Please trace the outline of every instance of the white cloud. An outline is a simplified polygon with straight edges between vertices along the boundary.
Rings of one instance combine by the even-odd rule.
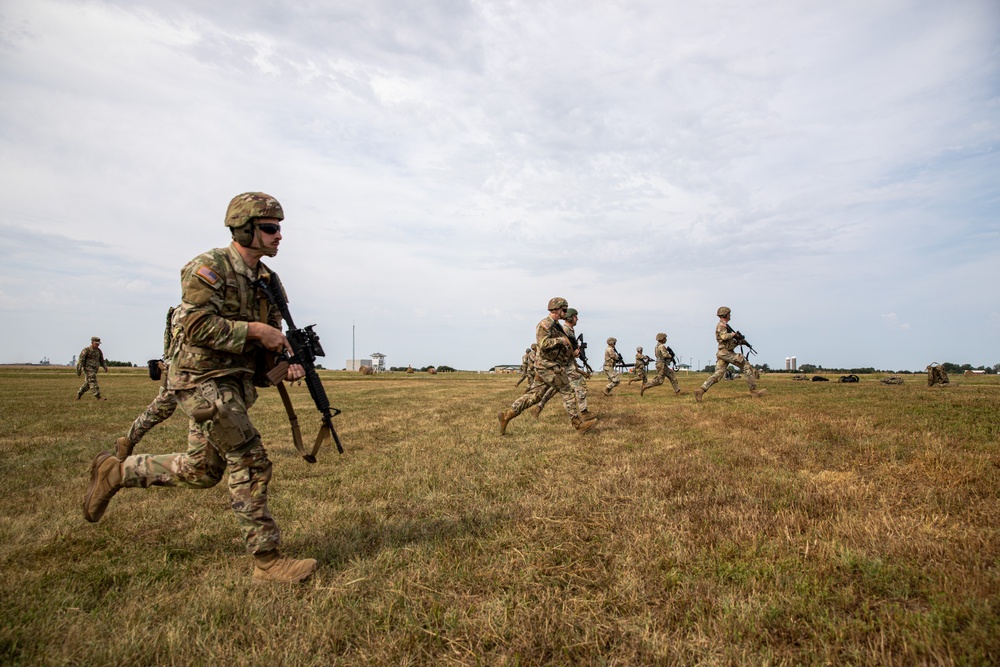
[[[20,258],[0,270],[0,309],[43,322],[88,292],[107,291],[101,317],[136,341],[158,340],[161,312],[177,298],[177,271],[191,256],[227,241],[221,223],[225,204],[236,192],[262,189],[278,196],[288,213],[286,241],[274,262],[304,319],[317,320],[331,359],[346,358],[347,323],[355,318],[387,354],[407,354],[412,362],[481,368],[517,356],[550,295],[563,294],[581,309],[581,330],[647,343],[655,331],[668,327],[673,347],[712,352],[712,312],[722,302],[735,307],[773,367],[795,346],[802,362],[923,368],[927,349],[960,339],[954,360],[988,357],[994,347],[971,315],[960,312],[945,325],[917,319],[928,303],[978,302],[1000,311],[993,290],[998,246],[997,61],[1000,9],[987,0],[954,6],[919,2],[769,3],[744,9],[722,2],[370,2],[319,6],[298,3],[17,1],[5,3],[0,22],[0,168],[6,223],[18,233]],[[5,347],[56,358],[55,341],[39,337]],[[403,312],[427,325],[402,342],[393,323]],[[490,345],[447,345],[444,330]],[[7,286],[28,274],[27,298]],[[148,312],[137,317],[134,298],[144,295]],[[905,340],[879,338],[888,331],[906,332]]]

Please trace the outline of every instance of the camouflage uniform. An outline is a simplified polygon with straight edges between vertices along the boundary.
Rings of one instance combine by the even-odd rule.
[[[576,397],[577,414],[588,413],[587,400],[586,378],[577,365],[574,357],[568,355],[568,363],[565,368],[567,377]],[[536,418],[550,398],[556,394],[557,390],[553,387],[548,387],[544,393],[536,408]],[[560,325],[575,349],[577,345],[574,327],[565,321]]]
[[[205,252],[188,263],[182,271],[182,300],[178,316],[180,340],[170,360],[168,389],[173,392],[182,411],[189,416],[188,450],[184,453],[129,456],[122,464],[122,482],[125,487],[178,486],[189,488],[207,488],[216,485],[228,469],[231,503],[248,551],[255,554],[275,551],[280,543],[280,532],[267,507],[267,490],[273,467],[247,412],[258,397],[252,379],[262,347],[255,341],[248,341],[249,322],[261,322],[280,329],[280,313],[249,285],[256,278],[267,280],[274,274],[261,262],[254,271],[248,267],[234,245]]]
[[[172,306],[167,313],[164,335],[164,361],[160,369],[164,374],[164,379],[157,395],[142,414],[138,416],[129,429],[125,436],[129,443],[129,453],[138,443],[144,435],[156,425],[166,420],[175,412],[177,405],[177,400],[173,392],[167,388],[168,372],[173,349],[172,343],[175,338],[179,340],[180,336],[174,336],[175,327],[180,328],[179,315],[180,309]]]
[[[655,352],[657,375],[642,387],[643,391],[663,384],[665,379],[669,379],[675,394],[680,393],[680,388],[676,378],[676,374],[669,364],[673,361],[673,357],[668,351],[666,343],[667,337],[663,334],[662,341],[658,341]]]
[[[81,350],[77,361],[76,370],[78,377],[81,373],[85,374],[85,380],[78,390],[76,396],[78,400],[89,388],[98,400],[102,398],[97,379],[98,370],[102,367],[107,374],[109,370],[101,348],[89,345]],[[92,343],[100,343],[100,339],[92,336]]]
[[[506,415],[508,421],[539,402],[548,389],[552,389],[561,395],[566,412],[575,425],[581,421],[575,393],[567,375],[566,368],[572,359],[571,347],[568,339],[557,321],[546,315],[536,326],[537,351],[535,365],[535,383],[529,391],[514,401]]]
[[[638,381],[642,384],[645,384],[647,380],[646,358],[641,347],[638,347],[633,368],[633,373],[634,377],[630,379],[628,384],[630,385],[634,382]]]
[[[621,357],[614,346],[617,340],[609,337],[604,357],[604,371],[609,381],[604,390],[604,395],[610,395],[612,390],[620,384],[620,375],[615,369],[616,364]]]
[[[715,334],[718,345],[716,371],[701,385],[700,392],[696,392],[696,399],[700,400],[702,394],[707,391],[714,384],[723,378],[729,365],[733,364],[742,370],[749,389],[755,396],[765,391],[756,392],[756,374],[752,366],[743,355],[734,352],[737,345],[735,332],[729,332],[728,322],[720,320],[716,327]]]
[[[535,364],[537,357],[537,343],[533,343],[529,349],[526,371],[526,375],[528,382],[525,391],[527,394],[536,384]]]

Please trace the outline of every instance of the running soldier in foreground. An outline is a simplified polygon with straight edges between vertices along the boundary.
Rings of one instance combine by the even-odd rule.
[[[100,349],[101,339],[95,336],[91,338],[91,344],[82,350],[77,361],[76,370],[77,375],[85,374],[85,380],[76,394],[76,399],[79,400],[89,387],[97,400],[107,400],[102,398],[97,379],[97,373],[101,367],[108,373],[108,367],[102,351]]]
[[[676,374],[670,365],[675,360],[666,344],[667,340],[667,335],[661,332],[656,335],[657,345],[655,349],[655,354],[657,374],[651,381],[643,384],[640,390],[640,396],[642,396],[646,390],[663,384],[665,379],[669,379],[675,395],[682,393],[676,378]]]
[[[573,389],[576,397],[577,408],[581,418],[586,420],[592,417],[588,410],[586,382],[587,374],[577,366],[577,355],[569,357],[569,362],[566,367],[566,374]],[[563,331],[570,340],[572,346],[575,351],[579,346],[575,333],[575,327],[578,321],[578,311],[574,308],[568,308],[562,324]],[[556,390],[550,387],[545,392],[541,400],[532,410],[533,416],[537,419],[548,400],[555,395]]]
[[[146,433],[156,425],[168,419],[175,411],[177,407],[177,400],[173,391],[168,388],[169,365],[173,349],[172,342],[180,337],[174,335],[174,327],[180,327],[174,316],[180,312],[179,307],[170,307],[167,312],[164,336],[164,344],[163,361],[159,363],[159,371],[162,375],[163,381],[156,396],[143,413],[139,415],[130,427],[125,436],[117,438],[115,445],[116,458],[123,461],[132,454],[135,447]]]
[[[733,331],[729,325],[731,317],[731,309],[724,306],[717,309],[717,315],[720,319],[715,331],[716,338],[718,345],[716,370],[695,392],[696,401],[701,402],[704,394],[711,386],[723,378],[729,364],[733,364],[742,370],[752,397],[760,397],[766,394],[766,389],[756,390],[756,374],[752,366],[742,354],[735,353],[735,349],[740,343],[740,338],[737,333]]]
[[[509,410],[498,412],[501,436],[505,433],[508,423],[522,412],[538,403],[548,388],[553,388],[561,395],[565,409],[577,431],[581,433],[591,428],[597,421],[596,417],[582,418],[577,407],[576,397],[566,372],[566,366],[580,353],[573,350],[572,343],[558,324],[558,320],[564,317],[569,305],[565,299],[557,297],[550,300],[548,304],[549,314],[539,322],[536,328],[537,354],[535,366],[536,384],[531,390],[514,401]]]
[[[107,451],[97,455],[91,465],[91,480],[82,504],[85,518],[92,523],[101,519],[111,498],[123,487],[174,486],[202,489],[216,485],[227,471],[231,503],[247,549],[254,559],[254,581],[293,583],[305,580],[317,569],[315,559],[296,560],[280,554],[280,532],[268,509],[267,493],[273,467],[247,412],[257,398],[253,373],[265,362],[266,351],[294,353],[280,326],[280,312],[250,286],[255,279],[271,280],[272,273],[259,259],[277,255],[281,234],[282,208],[274,198],[260,192],[239,194],[229,204],[224,224],[231,229],[233,241],[228,247],[211,250],[190,261],[182,271],[182,300],[178,322],[183,340],[176,346],[169,367],[168,389],[174,391],[178,405],[189,417],[188,451],[169,455],[136,455],[120,461]],[[305,374],[301,365],[289,365],[285,379],[293,382]]]
[[[619,363],[624,363],[615,347],[618,339],[611,337],[606,340],[607,346],[604,357],[604,371],[609,381],[602,392],[606,396],[610,396],[613,389],[619,385],[620,381],[620,376],[615,367]]]

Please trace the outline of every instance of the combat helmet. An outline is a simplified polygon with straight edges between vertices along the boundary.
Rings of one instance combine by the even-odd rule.
[[[643,348],[642,346],[638,346],[636,349],[637,354],[638,353],[642,353],[643,352]]]
[[[100,338],[96,336],[92,336],[91,338],[91,342],[101,343],[101,339]]]
[[[731,312],[731,308],[724,306],[718,308],[717,312],[717,316],[721,318],[724,317],[730,316]]]
[[[280,220],[284,219],[283,209],[278,201],[274,197],[262,192],[247,192],[238,195],[231,200],[227,209],[225,221],[225,226],[231,228],[234,240],[244,247],[253,248],[256,238],[254,221],[259,218],[272,218]],[[266,253],[273,256],[274,250]]]
[[[550,311],[559,310],[559,309],[568,308],[568,303],[566,299],[561,297],[555,297],[549,300],[547,309]]]
[[[667,338],[666,334],[662,332],[656,334],[656,340],[661,343],[666,342]]]
[[[565,319],[567,319],[578,316],[578,310],[574,308],[568,308],[565,315]]]
[[[613,337],[609,337],[606,342],[606,344],[610,346],[614,346],[617,342],[617,339]]]

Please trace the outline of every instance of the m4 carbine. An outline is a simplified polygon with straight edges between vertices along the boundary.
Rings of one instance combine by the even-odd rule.
[[[315,358],[325,356],[317,334],[313,330],[314,324],[301,329],[296,328],[289,311],[280,282],[275,275],[267,283],[259,278],[250,284],[261,291],[270,303],[278,309],[288,328],[286,335],[294,355],[289,357],[285,351],[278,355],[279,361],[267,375],[272,384],[277,384],[291,422],[295,446],[306,461],[312,463],[316,462],[316,454],[324,441],[332,437],[339,453],[344,451],[338,435],[332,422],[332,418],[340,414],[340,410],[331,406],[315,367]],[[287,375],[287,369],[289,364],[300,364],[305,372],[305,381],[317,409],[321,414],[322,424],[311,452],[306,452],[302,443],[297,421],[287,392],[281,382]]]
[[[578,357],[583,364],[588,376],[593,374],[593,370],[589,364],[586,353],[586,351],[588,344],[584,340],[583,334],[581,334],[577,337],[575,349],[579,349],[580,352]],[[571,343],[573,342],[573,338],[570,337]]]
[[[735,334],[734,339],[737,346],[748,348],[749,352],[746,356],[750,356],[752,354],[756,354],[756,351],[741,332],[736,330],[733,330],[727,322],[726,327],[728,333]]]

